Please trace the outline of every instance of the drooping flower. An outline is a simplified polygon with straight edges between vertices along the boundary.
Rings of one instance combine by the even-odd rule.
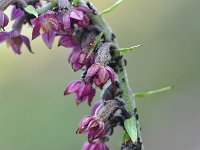
[[[24,11],[19,8],[17,8],[14,4],[11,14],[11,18],[12,20],[16,19],[25,15]]]
[[[80,133],[79,134],[83,133],[87,133],[88,135],[88,142],[90,143],[94,140],[98,138],[103,137],[105,134],[105,125],[103,121],[99,118],[96,116],[86,115],[88,116],[86,116],[81,120],[77,130],[76,133]]]
[[[88,25],[89,25],[89,18],[84,14],[87,13],[92,13],[94,12],[90,9],[84,6],[80,5],[72,7],[65,13],[64,12],[63,19],[63,23],[66,29],[67,28],[71,28],[71,24],[74,23],[78,24],[80,26],[84,27]]]
[[[92,100],[95,95],[95,90],[92,86],[91,84],[87,83],[86,83],[83,81],[77,80],[75,80],[71,82],[67,87],[64,93],[64,95],[67,95],[73,93],[75,98],[76,103],[79,104],[87,100],[88,101],[88,105],[91,105]]]
[[[85,78],[85,82],[89,82],[90,79],[93,78],[95,79],[93,80],[96,86],[100,87],[101,88],[105,85],[108,80],[111,79],[112,83],[116,82],[115,81],[115,74],[114,70],[111,67],[100,64],[96,64],[96,63],[92,65],[87,71],[86,77]]]
[[[2,11],[0,11],[0,28],[3,28],[7,26],[9,22],[9,19],[7,15]]]
[[[44,14],[43,14],[37,18],[36,18],[32,20],[32,24],[34,25],[32,35],[32,39],[34,39],[38,37],[40,35],[42,35],[42,38],[44,42],[49,49],[51,49],[56,35],[56,32],[59,31],[60,27],[60,25],[56,18],[56,16],[55,12],[51,11],[48,11]]]
[[[94,140],[92,143],[86,142],[83,144],[82,149],[83,150],[109,150],[108,146],[106,144],[100,140]]]
[[[24,43],[30,52],[32,53],[31,47],[30,46],[30,42],[28,38],[27,37],[20,34],[20,31],[19,31],[15,29],[13,30],[12,30],[8,32],[2,31],[4,32],[0,32],[0,42],[6,41],[8,44],[9,45],[12,47],[13,51],[17,54],[21,54],[21,47],[23,43]]]
[[[87,50],[81,50],[81,48],[79,47],[77,47],[73,49],[72,50],[68,58],[68,59],[71,64],[73,70],[76,71],[80,70],[83,66],[86,66],[87,68],[91,66],[92,63],[93,65],[94,61],[94,55],[90,55],[90,57],[88,57],[88,53],[89,54]]]

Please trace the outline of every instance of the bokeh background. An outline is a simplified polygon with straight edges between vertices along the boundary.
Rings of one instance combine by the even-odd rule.
[[[170,85],[175,87],[173,90],[160,94],[149,97],[136,99],[137,104],[139,111],[145,150],[200,150],[200,68],[199,64],[200,48],[200,0],[194,0],[127,0],[111,14],[106,15],[107,20],[116,34],[121,47],[127,47],[139,44],[144,45],[136,51],[126,54],[128,62],[127,69],[131,86],[135,92],[142,92],[159,88]],[[20,56],[15,55],[10,48],[7,48],[5,43],[0,45],[0,150],[79,150],[86,139],[86,135],[76,135],[75,131],[80,119],[90,112],[90,108],[85,104],[78,107],[74,104],[73,96],[64,97],[63,92],[67,84],[72,80],[79,79],[79,73],[74,73],[67,61],[67,56],[70,50],[63,48],[57,48],[55,44],[52,50],[47,50],[40,38],[31,42],[35,55],[30,54],[23,46],[23,54]],[[122,130],[117,128],[109,143],[111,150],[118,150],[122,141]],[[91,0],[101,11],[112,4],[114,0],[99,1],[95,0]],[[24,27],[24,32],[31,37],[31,31],[29,27]],[[96,100],[100,97],[97,93]]]

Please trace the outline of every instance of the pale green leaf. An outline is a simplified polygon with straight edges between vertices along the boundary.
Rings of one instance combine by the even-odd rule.
[[[33,15],[37,17],[38,17],[38,15],[37,11],[32,5],[28,5],[24,10],[28,13]]]
[[[149,96],[155,94],[161,93],[169,90],[172,89],[172,86],[167,86],[169,87],[165,87],[157,90],[150,91],[145,93],[134,93],[133,96],[136,97],[144,97]]]
[[[127,132],[133,142],[137,141],[137,136],[138,138],[137,131],[137,126],[136,119],[133,117],[129,118],[131,119],[127,119],[124,121],[124,125]]]
[[[123,52],[123,53],[131,51],[133,51],[137,48],[141,46],[142,45],[135,45],[137,46],[133,46],[128,48],[121,48],[116,50],[122,52]]]

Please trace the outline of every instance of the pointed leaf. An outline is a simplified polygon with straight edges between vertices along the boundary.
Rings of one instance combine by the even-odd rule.
[[[129,48],[125,48],[117,49],[117,51],[124,52],[134,51],[135,49],[141,46],[142,45],[135,45],[137,46],[133,46]]]
[[[165,87],[157,90],[150,91],[145,93],[134,93],[133,96],[138,97],[144,97],[149,96],[155,94],[156,94],[167,91],[172,89],[172,86],[167,86],[169,87]]]
[[[36,17],[38,17],[38,15],[37,11],[32,5],[28,5],[24,10],[28,13],[34,15]]]
[[[137,131],[137,126],[136,119],[133,117],[129,118],[131,119],[127,119],[124,121],[124,125],[127,132],[133,142],[137,141],[137,136],[138,138]]]

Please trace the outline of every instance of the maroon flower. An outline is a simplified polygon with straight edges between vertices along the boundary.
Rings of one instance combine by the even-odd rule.
[[[3,28],[7,26],[9,22],[9,19],[7,15],[2,11],[0,11],[0,28]]]
[[[23,42],[31,53],[32,51],[30,46],[30,42],[29,39],[25,36],[21,35],[19,31],[17,30],[12,30],[9,32],[0,32],[0,42],[6,41],[12,48],[15,53],[17,54],[21,54],[21,48]]]
[[[43,14],[37,18],[36,18],[32,20],[32,24],[34,25],[32,35],[32,39],[34,39],[38,37],[40,35],[42,35],[42,38],[44,42],[49,49],[51,49],[56,35],[56,32],[59,31],[60,27],[60,25],[56,18],[56,16],[55,12],[51,11],[49,11],[44,14]]]
[[[25,15],[24,11],[19,8],[17,8],[14,4],[14,6],[11,13],[11,18],[12,20],[16,19]]]
[[[111,79],[112,83],[116,82],[115,81],[115,73],[113,69],[111,67],[107,66],[106,66],[102,64],[100,64],[96,63],[92,65],[87,71],[86,77],[85,78],[85,82],[89,82],[89,81],[93,76],[94,80],[93,80],[95,84],[95,85],[101,88],[102,88],[109,79]]]
[[[91,105],[92,100],[95,95],[95,90],[92,86],[91,84],[88,84],[83,81],[77,80],[73,81],[72,81],[67,87],[64,93],[64,95],[68,95],[69,94],[74,93],[76,103],[79,104],[82,102],[86,101],[86,100],[88,101],[88,105]]]
[[[72,50],[70,54],[68,59],[71,64],[73,70],[76,71],[80,70],[83,66],[86,66],[87,68],[91,66],[92,63],[93,65],[94,61],[94,55],[90,55],[92,56],[88,57],[88,53],[89,54],[87,50],[81,50],[81,48],[79,47],[77,47],[73,49]]]
[[[109,150],[108,146],[103,142],[100,140],[95,140],[91,143],[87,142],[86,141],[82,147],[82,150]]]
[[[97,116],[93,116],[90,115],[86,116],[81,120],[77,130],[76,133],[80,133],[79,134],[83,133],[87,133],[88,135],[88,142],[90,142],[90,143],[94,140],[98,138],[103,137],[105,134],[105,125],[103,121],[99,118]]]
[[[84,14],[87,13],[92,13],[94,12],[90,9],[84,6],[79,5],[74,7],[73,7],[67,12],[63,15],[63,23],[66,29],[67,28],[71,28],[71,24],[74,23],[78,24],[80,26],[84,27],[88,25],[89,25],[89,18]]]

